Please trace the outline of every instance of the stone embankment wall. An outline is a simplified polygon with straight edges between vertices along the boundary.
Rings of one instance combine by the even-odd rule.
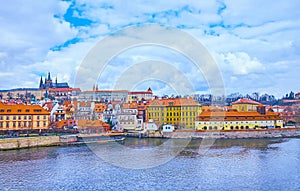
[[[43,136],[39,137],[32,137],[14,138],[0,139],[0,150],[8,150],[13,149],[28,148],[33,147],[48,146],[52,146],[66,144],[77,141],[77,136]]]
[[[300,128],[281,128],[283,129],[279,129],[257,130],[246,130],[218,131],[199,131],[187,130],[177,131],[165,133],[162,135],[166,138],[213,138],[226,139],[247,138],[268,138],[289,137],[300,137]]]
[[[34,137],[18,138],[14,138],[0,139],[0,150],[16,149],[21,148],[25,148],[41,146],[46,146],[59,145],[60,141],[58,136],[50,136],[46,137]]]

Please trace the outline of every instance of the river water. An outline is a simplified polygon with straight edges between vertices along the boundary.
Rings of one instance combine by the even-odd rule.
[[[162,139],[142,139],[128,138],[119,146],[128,148],[125,153],[115,148],[117,143],[110,143],[90,146],[82,145],[59,147],[36,148],[7,151],[0,151],[0,190],[101,190],[269,190],[300,190],[300,139],[296,138],[286,139],[250,139],[228,140],[218,140],[205,152],[199,153],[199,146],[202,140],[192,140],[183,150],[169,151],[167,147],[159,150],[155,156],[146,154],[170,140]],[[121,163],[110,162],[107,157],[115,157],[115,159],[130,161],[130,164],[137,164],[137,170]],[[177,157],[171,158],[164,162],[164,153],[169,153],[168,157],[175,153]],[[101,156],[104,152],[114,153],[114,155]],[[137,154],[133,154],[130,150],[135,150]],[[142,163],[150,164],[142,166]]]

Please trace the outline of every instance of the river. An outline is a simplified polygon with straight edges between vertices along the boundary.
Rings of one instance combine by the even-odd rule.
[[[144,190],[267,190],[300,190],[300,138],[282,139],[248,139],[226,140],[216,140],[205,152],[199,153],[199,146],[202,140],[193,140],[182,150],[177,150],[165,148],[155,150],[170,140],[163,139],[146,139],[128,138],[122,143],[111,143],[87,146],[82,145],[59,147],[49,147],[4,151],[0,151],[0,190],[28,190],[32,191],[39,190]],[[156,155],[147,154],[154,150]],[[115,153],[108,155],[104,156],[104,153]],[[164,157],[167,152],[169,158]],[[124,163],[115,161],[128,161]],[[109,157],[114,158],[110,162]],[[123,152],[124,148],[128,149]]]

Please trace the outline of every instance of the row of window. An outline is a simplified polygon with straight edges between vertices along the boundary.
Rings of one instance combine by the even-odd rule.
[[[199,108],[195,107],[186,107],[182,106],[184,107],[153,107],[147,108],[152,111],[153,109],[153,111],[156,110],[156,111],[158,110],[162,110],[164,109],[169,111],[174,110],[196,110]]]
[[[14,127],[30,127],[32,126],[32,122],[14,122],[10,123],[0,122],[0,128],[7,127],[5,128]],[[35,122],[36,126],[39,127],[42,125],[44,127],[46,127],[47,123],[45,121],[43,122]]]
[[[37,112],[42,112],[42,110],[40,109],[35,109],[32,111]],[[7,109],[6,112],[8,112],[8,113],[13,111],[11,109]],[[16,111],[20,113],[23,111],[20,109],[19,109]],[[30,112],[30,110],[29,109],[25,109],[25,112]],[[6,111],[3,109],[1,109],[0,112],[2,112],[2,113]]]
[[[166,113],[166,116],[196,116],[196,112],[182,112],[180,113],[176,112],[174,113]],[[158,116],[159,118],[160,114],[162,115],[160,116],[164,116],[164,113],[153,113],[149,113],[150,118],[151,116],[154,117]]]
[[[233,130],[235,129],[236,130],[242,129],[241,130],[245,129],[249,129],[249,126],[242,126],[238,127],[240,126],[237,126],[233,127],[235,126],[230,126],[230,129]],[[204,125],[203,130],[218,130],[218,127],[216,126],[208,126],[210,127],[205,126]],[[222,127],[222,130],[224,130],[224,127]],[[255,127],[258,128],[258,126]]]
[[[6,120],[4,119],[8,120],[12,119],[13,120],[18,120],[16,119],[21,120],[28,120],[26,119],[31,120],[32,118],[32,117],[30,114],[29,116],[25,115],[24,116],[22,115],[17,116],[13,115],[15,116],[0,116],[0,120]],[[36,116],[37,121],[38,120],[42,119],[46,120],[47,118],[47,116],[45,115],[43,116]]]
[[[249,129],[249,126],[230,126],[230,130],[242,130],[247,129],[245,130]],[[205,126],[204,125],[203,130],[219,130],[218,126]],[[262,126],[260,127],[256,125],[255,127],[254,125],[254,129],[263,128],[268,128],[268,126]],[[224,127],[219,128],[222,130],[224,130]],[[280,126],[276,126],[276,128],[280,128]],[[227,128],[229,126],[226,126],[226,130]]]
[[[248,121],[244,121],[246,122],[240,121],[233,122],[235,121],[227,122],[228,121],[224,122],[220,121],[216,122],[211,122],[211,121],[209,122],[198,122],[198,124],[218,124],[222,123],[229,124],[237,124],[242,123],[240,124],[247,123],[245,124],[251,123],[249,124],[254,123],[268,123],[270,124],[275,122],[273,121],[250,121],[252,122]],[[280,123],[283,121],[281,120],[276,121],[279,123]]]

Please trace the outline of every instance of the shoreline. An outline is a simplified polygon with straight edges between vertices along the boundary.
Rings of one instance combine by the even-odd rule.
[[[40,147],[65,146],[72,145],[77,145],[95,143],[105,143],[115,141],[124,141],[124,138],[118,139],[109,139],[112,137],[116,137],[121,136],[125,137],[148,138],[165,138],[167,139],[172,138],[179,139],[183,138],[198,139],[210,138],[217,139],[247,139],[280,138],[300,138],[300,128],[298,127],[296,128],[267,129],[253,130],[213,130],[209,131],[189,130],[177,130],[173,132],[165,132],[162,134],[158,133],[154,134],[128,133],[121,133],[99,134],[76,134],[72,135],[52,136],[26,137],[16,138],[12,138],[0,139],[0,151],[12,150],[29,148]],[[91,140],[87,140],[91,138]]]

